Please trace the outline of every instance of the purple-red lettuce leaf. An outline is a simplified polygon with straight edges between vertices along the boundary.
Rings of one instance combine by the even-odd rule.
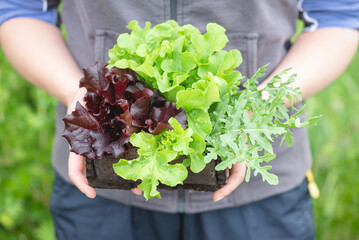
[[[136,102],[132,104],[130,111],[131,114],[133,118],[133,122],[132,120],[133,125],[142,128],[146,128],[145,122],[148,117],[150,112],[149,105],[149,97],[141,97],[143,98],[139,98]]]
[[[80,80],[80,87],[85,87],[88,91],[89,92],[106,91],[108,89],[110,82],[106,77],[106,73],[109,71],[105,66],[107,65],[103,63],[96,63],[96,64],[88,66],[89,67],[84,68],[83,73],[84,71],[84,76],[85,77]]]
[[[85,108],[78,103],[75,110],[64,118],[65,126],[64,136],[71,145],[71,151],[84,156],[90,159],[117,158],[124,155],[128,149],[132,146],[129,142],[129,136],[142,130],[156,135],[164,130],[169,128],[168,120],[172,117],[176,118],[185,129],[187,121],[184,109],[177,109],[175,104],[166,101],[159,93],[156,89],[153,90],[146,87],[145,83],[139,81],[135,72],[129,69],[123,69],[115,68],[107,69],[105,64],[97,63],[84,69],[84,77],[80,82],[80,87],[85,87],[87,92],[84,98]]]
[[[154,94],[152,90],[148,88],[146,88],[145,84],[142,82],[136,82],[133,84],[131,84],[126,87],[128,88],[125,88],[126,93],[130,94],[135,100],[136,100],[142,97],[150,97]]]
[[[176,108],[176,104],[172,102],[166,102],[164,107],[162,108],[153,107],[152,112],[149,119],[145,121],[147,122],[146,123],[149,128],[149,132],[155,134],[162,131],[164,129],[160,130],[160,129],[164,127],[171,129],[173,128],[168,124],[168,120],[172,117],[173,117],[181,124],[182,128],[186,129],[186,120],[187,120],[185,112],[182,108],[178,109]]]
[[[107,156],[112,156],[117,158],[123,154],[124,150],[124,146],[129,140],[130,136],[126,133],[126,128],[124,128],[125,131],[121,131],[115,142],[116,142],[116,150],[111,145],[113,142],[113,140],[109,134],[105,132],[98,121],[78,102],[75,109],[72,114],[68,115],[63,119],[65,123],[65,129],[63,135],[67,140],[71,146],[70,150],[87,158],[92,159],[101,159]]]

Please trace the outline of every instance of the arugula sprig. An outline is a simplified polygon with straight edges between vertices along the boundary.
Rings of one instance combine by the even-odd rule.
[[[321,117],[315,117],[304,122],[300,122],[298,115],[304,111],[304,106],[295,114],[289,116],[288,109],[283,106],[285,97],[289,99],[292,108],[295,109],[293,102],[293,98],[300,99],[300,92],[296,89],[289,86],[295,79],[295,75],[290,76],[287,81],[283,81],[282,76],[288,72],[286,70],[277,75],[267,84],[265,88],[258,90],[257,85],[257,79],[263,76],[266,69],[265,65],[257,71],[252,77],[243,84],[245,89],[231,95],[225,94],[210,114],[211,121],[214,127],[212,133],[205,138],[207,145],[205,161],[207,163],[219,157],[222,161],[216,166],[216,170],[223,170],[227,168],[231,168],[233,164],[245,161],[247,166],[246,181],[250,180],[251,171],[254,170],[254,175],[261,174],[263,180],[273,185],[278,184],[278,177],[268,171],[272,167],[261,163],[267,163],[275,158],[272,145],[273,139],[283,134],[281,143],[285,142],[289,146],[294,142],[290,128],[304,127],[320,118]]]

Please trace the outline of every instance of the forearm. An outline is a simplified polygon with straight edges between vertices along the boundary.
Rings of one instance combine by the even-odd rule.
[[[285,69],[292,68],[290,73],[297,73],[297,81],[291,86],[295,87],[299,87],[303,99],[313,95],[323,89],[336,79],[345,69],[347,67],[354,55],[359,42],[359,31],[350,29],[338,28],[325,28],[310,32],[306,32],[300,35],[283,60],[271,74],[263,84],[264,84],[276,74],[284,70]]]
[[[41,88],[56,98],[63,103],[67,105],[72,101],[79,88],[79,81],[82,76],[82,72],[79,68],[69,52],[59,29],[52,25],[39,20],[28,18],[16,18],[7,21],[0,26],[0,42],[3,50],[8,59],[14,67],[22,76],[35,85]]]

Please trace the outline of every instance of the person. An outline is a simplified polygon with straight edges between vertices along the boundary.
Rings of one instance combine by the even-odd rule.
[[[267,76],[260,84],[264,84],[275,74],[289,67],[299,75],[294,86],[300,88],[304,99],[320,91],[338,77],[352,59],[359,41],[359,4],[356,0],[334,1],[315,0],[263,2],[258,0],[246,1],[195,1],[173,0],[168,1],[82,0],[64,0],[60,15],[67,32],[66,43],[57,25],[57,0],[0,0],[0,42],[6,56],[19,73],[35,85],[45,90],[59,101],[57,108],[56,133],[52,161],[56,172],[51,203],[51,209],[58,239],[268,239],[314,239],[311,201],[306,184],[305,174],[312,164],[306,129],[294,130],[295,142],[291,148],[280,146],[276,140],[273,144],[277,158],[271,162],[273,166],[272,172],[279,176],[280,183],[275,187],[262,182],[260,176],[251,176],[251,182],[243,182],[245,166],[238,164],[233,167],[226,185],[214,193],[187,191],[161,191],[162,199],[152,199],[146,202],[138,188],[132,191],[101,189],[95,189],[89,186],[84,174],[84,158],[70,152],[66,141],[61,137],[64,126],[61,119],[73,110],[76,102],[81,100],[86,92],[78,85],[83,73],[80,69],[97,61],[103,62],[108,60],[106,52],[115,44],[118,34],[129,31],[124,28],[128,22],[135,19],[142,24],[149,20],[153,25],[172,18],[182,24],[192,24],[204,32],[207,22],[215,22],[225,27],[229,38],[228,49],[239,48],[245,60],[239,69],[244,76],[250,76],[261,66],[270,63]],[[306,21],[306,29],[292,45],[290,40],[296,29],[298,10]]]

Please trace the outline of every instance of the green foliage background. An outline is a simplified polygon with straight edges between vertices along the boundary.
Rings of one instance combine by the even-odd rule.
[[[320,198],[313,201],[314,207],[315,221],[318,239],[359,239],[359,139],[359,49],[351,64],[338,80],[322,91],[307,101],[307,115],[312,116],[322,114],[323,116],[318,125],[309,128],[310,139],[314,162],[313,167],[314,176],[321,192]]]
[[[19,239],[23,240],[30,239],[48,240],[55,239],[49,206],[49,198],[51,193],[53,177],[53,171],[50,163],[51,149],[53,140],[55,108],[55,100],[42,91],[34,87],[19,76],[7,61],[2,52],[0,52],[0,239],[8,240]]]
[[[0,239],[19,239],[23,240],[30,239],[49,240],[54,239],[53,227],[49,207],[49,202],[53,173],[50,161],[52,141],[54,129],[55,100],[42,91],[37,89],[18,76],[0,51],[0,202]],[[307,100],[307,112],[309,116],[324,115],[318,125],[309,128],[311,143],[314,159],[313,169],[315,178],[321,192],[320,198],[313,200],[317,239],[359,239],[359,183],[359,67],[359,52],[345,73],[335,82],[319,94]]]

